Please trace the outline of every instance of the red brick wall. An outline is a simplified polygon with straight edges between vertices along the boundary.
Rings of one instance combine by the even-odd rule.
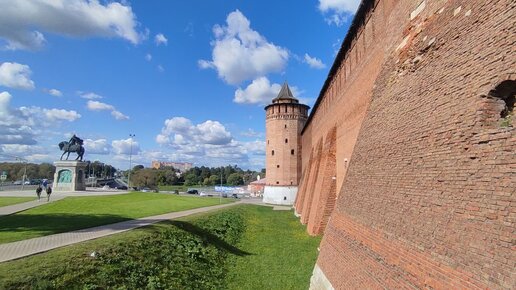
[[[516,208],[516,134],[515,117],[504,125],[499,115],[504,103],[488,94],[504,80],[516,80],[516,7],[513,0],[472,0],[426,1],[426,7],[413,20],[409,17],[422,1],[380,0],[365,27],[365,45],[359,50],[340,66],[350,75],[324,96],[336,95],[327,105],[319,108],[302,137],[301,144],[314,144],[337,125],[336,163],[338,200],[325,232],[317,263],[335,288],[421,288],[428,287],[444,289],[481,288],[516,289],[516,239],[515,230]],[[317,181],[328,177],[325,170],[318,170],[307,182],[304,202],[313,201],[302,209],[302,221],[309,222],[315,211],[320,211],[321,191],[308,192]],[[341,158],[351,153],[349,165],[346,169]],[[312,148],[303,147],[303,158],[311,153]],[[371,38],[367,37],[369,23],[373,24]],[[303,160],[303,172],[307,172],[304,164],[321,162]],[[339,122],[332,116],[345,116]]]

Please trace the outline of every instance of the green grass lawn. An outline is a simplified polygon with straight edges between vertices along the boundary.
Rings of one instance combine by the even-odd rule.
[[[293,215],[292,211],[272,211],[272,208],[249,205],[240,205],[232,208],[158,224],[62,248],[25,258],[0,264],[0,289],[103,289],[110,288],[123,289],[127,288],[168,289],[308,289],[309,279],[315,263],[320,237],[311,237],[307,235],[305,229]],[[89,256],[94,250],[97,254],[96,259]]]
[[[36,199],[32,197],[0,197],[0,207],[2,207],[25,202],[31,201]]]
[[[317,248],[320,242],[320,237],[312,237],[307,234],[306,229],[294,215],[292,211],[274,211],[269,207],[257,207],[247,212],[247,229],[238,246],[240,250],[253,253],[251,255],[231,257],[227,280],[228,289],[308,289],[311,275],[318,253]]]
[[[34,208],[12,215],[0,217],[0,243],[4,243],[86,228],[143,217],[219,204],[219,199],[172,195],[156,193],[149,193],[133,192],[128,194],[105,196],[77,197],[70,197]],[[231,200],[224,199],[223,203],[231,202]]]

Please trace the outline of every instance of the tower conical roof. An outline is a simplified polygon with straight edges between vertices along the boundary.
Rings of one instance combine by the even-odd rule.
[[[289,87],[287,82],[285,81],[277,97],[273,99],[273,103],[274,101],[283,100],[293,100],[298,101],[293,95]]]

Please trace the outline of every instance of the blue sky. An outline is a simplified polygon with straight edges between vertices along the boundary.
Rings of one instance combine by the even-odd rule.
[[[309,105],[315,101],[359,2],[355,0],[282,1],[139,1],[35,0],[0,0],[0,160],[12,160],[14,156],[20,156],[32,162],[52,162],[60,156],[56,144],[75,133],[86,141],[86,159],[106,162],[123,169],[127,168],[131,141],[129,134],[137,135],[132,141],[135,163],[149,166],[151,160],[184,161],[211,166],[236,164],[244,168],[260,169],[264,167],[264,105],[276,95],[281,85],[286,79],[297,97]]]

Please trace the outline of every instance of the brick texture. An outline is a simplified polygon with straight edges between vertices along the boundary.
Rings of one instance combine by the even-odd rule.
[[[317,263],[335,289],[384,289],[423,288],[450,289],[516,289],[516,283],[516,122],[516,118],[501,119],[506,104],[492,93],[503,81],[516,81],[516,3],[511,0],[399,0],[377,0],[354,36],[353,42],[326,89],[301,136],[303,177],[295,207],[310,234],[324,233]]]

